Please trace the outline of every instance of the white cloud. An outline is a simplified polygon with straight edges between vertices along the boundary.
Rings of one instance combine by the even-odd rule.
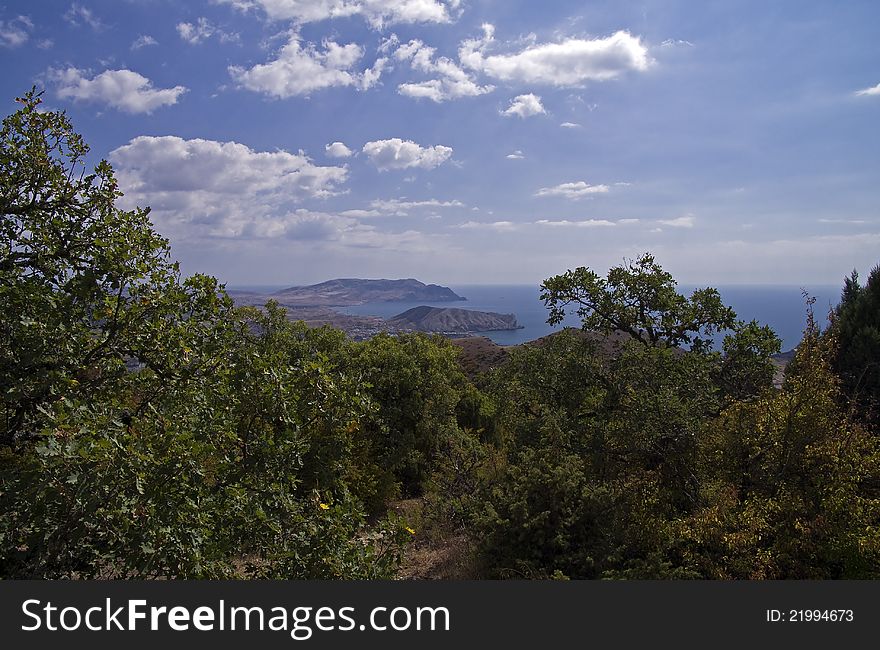
[[[516,160],[521,160],[526,158],[521,150],[517,150],[512,153],[507,155],[506,157],[507,159]]]
[[[261,8],[270,20],[292,20],[300,24],[357,15],[361,16],[375,28],[380,28],[386,25],[400,23],[447,23],[453,20],[461,3],[460,0],[218,0],[218,2],[232,5],[240,9]]]
[[[564,122],[560,124],[560,127],[570,129],[574,129],[581,128],[581,125],[577,123],[569,122]]]
[[[278,98],[306,95],[314,91],[332,87],[344,86],[369,87],[377,82],[385,62],[381,58],[373,68],[361,74],[352,69],[363,56],[363,49],[355,43],[341,45],[333,41],[325,40],[320,51],[313,43],[302,44],[298,35],[293,34],[274,60],[247,69],[237,66],[230,66],[228,70],[233,79],[242,87]]]
[[[604,219],[588,219],[576,221],[564,220],[553,221],[551,220],[540,220],[535,223],[539,225],[554,227],[573,227],[582,228],[605,227],[613,227],[617,225],[615,222]]]
[[[152,207],[154,219],[162,232],[169,230],[177,236],[255,237],[297,234],[303,238],[318,227],[292,210],[292,205],[304,199],[325,197],[338,193],[338,186],[347,179],[346,167],[318,166],[303,154],[284,151],[258,152],[240,143],[197,139],[187,140],[174,136],[140,136],[110,153],[110,160],[116,169],[121,190],[126,193],[121,203],[126,207],[137,205]]]
[[[425,81],[405,83],[398,85],[398,93],[413,98],[425,98],[438,103],[458,98],[476,96],[488,93],[495,89],[492,85],[482,86],[478,85],[475,80],[456,63],[445,57],[435,58],[436,50],[417,40],[412,40],[406,44],[400,45],[395,34],[381,44],[384,52],[398,46],[393,55],[396,60],[403,62],[408,61],[413,69],[436,77]]]
[[[448,160],[453,152],[452,148],[441,145],[423,147],[412,141],[405,141],[399,138],[367,142],[364,146],[363,151],[380,171],[413,168],[433,169]]]
[[[211,247],[221,246],[216,240],[235,242],[257,239],[264,248],[267,241],[278,240],[284,247],[299,241],[312,252],[324,247],[419,251],[428,249],[425,236],[415,231],[385,232],[372,225],[361,223],[357,217],[377,216],[370,211],[358,210],[335,213],[302,209],[297,202],[340,194],[339,186],[345,182],[348,171],[345,166],[318,166],[303,154],[284,151],[259,152],[239,143],[197,139],[187,140],[174,136],[140,136],[109,154],[124,195],[119,201],[122,208],[151,205],[151,217],[159,230],[175,242],[204,246],[206,240],[215,240]]]
[[[363,90],[367,90],[377,84],[380,80],[382,74],[387,67],[388,59],[385,57],[378,57],[371,68],[364,70],[360,77],[358,87]]]
[[[27,42],[30,37],[30,33],[33,29],[33,24],[28,16],[20,15],[8,21],[4,21],[0,20],[0,45],[11,48],[20,46]]]
[[[855,94],[858,96],[876,96],[880,95],[880,82],[877,85],[856,91]]]
[[[87,26],[96,31],[100,31],[106,27],[97,16],[89,9],[77,3],[73,3],[64,15],[64,19],[70,24],[74,26]]]
[[[88,72],[69,66],[66,70],[50,69],[47,74],[48,78],[56,84],[58,96],[64,99],[102,103],[129,113],[150,113],[157,108],[175,104],[187,88],[183,86],[162,89],[154,88],[151,81],[138,73],[126,69],[118,70],[107,70],[92,78],[87,78]]]
[[[869,223],[867,220],[861,219],[837,219],[821,218],[817,220],[821,223],[830,224],[860,225],[863,225]]]
[[[661,44],[662,47],[692,47],[695,45],[693,43],[687,40],[681,39],[665,39]]]
[[[360,219],[365,218],[370,218],[384,216],[382,213],[377,210],[354,209],[350,209],[338,213],[342,216]]]
[[[481,222],[470,221],[456,225],[456,227],[461,229],[482,230],[509,231],[517,229],[518,225],[513,222],[509,221]]]
[[[494,26],[484,25],[484,38],[465,41],[459,51],[459,58],[464,66],[504,81],[565,87],[579,86],[589,81],[603,81],[613,79],[628,71],[645,71],[650,63],[647,49],[642,43],[640,38],[625,31],[619,31],[609,37],[597,39],[585,39],[571,38],[555,43],[533,44],[518,52],[511,54],[486,54],[494,39]]]
[[[325,146],[326,153],[329,157],[338,158],[346,158],[351,157],[353,153],[344,143],[336,141]]]
[[[140,35],[136,40],[132,42],[131,47],[132,50],[136,50],[140,49],[144,47],[158,45],[158,41],[150,35]]]
[[[546,113],[539,96],[530,93],[517,96],[512,100],[511,104],[506,110],[502,111],[502,115],[509,116],[517,116],[523,119],[527,117]]]
[[[609,193],[609,186],[603,184],[597,185],[590,185],[583,181],[575,182],[563,183],[553,187],[541,188],[535,194],[535,196],[542,197],[553,197],[558,196],[573,200],[579,199],[597,194]]]
[[[692,228],[695,224],[695,216],[690,215],[680,217],[666,220],[657,220],[661,224],[669,227],[680,228]]]
[[[425,208],[436,208],[465,207],[463,203],[457,200],[447,201],[443,201],[436,199],[432,199],[417,201],[409,201],[402,199],[392,199],[388,200],[374,200],[369,204],[375,211],[383,213],[388,213],[398,216],[407,216],[409,212],[414,209]]]
[[[222,42],[231,42],[239,40],[239,35],[236,33],[227,32],[214,25],[205,17],[199,17],[195,23],[181,22],[176,25],[176,29],[180,37],[189,44],[195,45],[215,36]]]

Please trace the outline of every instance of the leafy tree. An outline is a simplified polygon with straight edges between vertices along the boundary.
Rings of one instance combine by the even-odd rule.
[[[772,386],[776,370],[771,357],[781,351],[781,340],[769,326],[761,326],[755,320],[748,323],[739,323],[733,333],[725,337],[722,346],[724,355],[720,376],[720,386],[723,394],[727,400],[741,400],[759,394]]]
[[[396,520],[367,531],[360,502],[352,493],[355,435],[371,407],[354,379],[330,359],[342,346],[342,335],[288,323],[279,309],[237,311],[215,279],[203,276],[182,279],[165,241],[152,230],[147,210],[122,211],[114,205],[120,195],[110,166],[102,161],[91,175],[83,171],[87,147],[62,113],[41,111],[39,96],[33,92],[20,99],[21,109],[4,120],[0,138],[0,400],[0,576],[56,579],[60,577],[388,577],[398,560],[406,532]]]
[[[17,100],[22,108],[5,119],[0,134],[0,401],[0,445],[35,437],[38,410],[61,398],[92,395],[127,375],[127,362],[144,362],[163,378],[201,371],[186,361],[193,346],[211,345],[220,314],[231,310],[231,301],[220,293],[215,279],[197,275],[182,281],[177,264],[170,261],[168,242],[153,231],[146,210],[121,211],[114,204],[120,193],[110,165],[102,160],[89,175],[84,172],[88,148],[64,114],[40,110],[40,95],[32,91]]]
[[[574,306],[585,330],[595,330],[607,333],[614,331],[624,332],[647,346],[711,346],[713,333],[734,327],[736,314],[723,304],[717,290],[710,288],[695,290],[689,299],[678,293],[672,275],[662,269],[651,254],[646,253],[609,270],[607,278],[603,278],[589,268],[582,267],[548,279],[542,284],[541,298],[550,311],[549,324],[557,324],[563,321],[568,306]]]
[[[832,337],[821,337],[811,318],[793,366],[781,390],[764,392],[758,398],[733,404],[712,422],[702,440],[697,471],[704,477],[700,508],[679,520],[677,536],[681,561],[708,578],[812,578],[877,578],[880,565],[880,537],[877,533],[880,516],[880,451],[876,438],[849,419],[839,403],[839,382],[831,367],[835,344]]]
[[[834,364],[842,379],[844,392],[858,407],[862,414],[868,417],[875,427],[880,403],[880,265],[872,269],[865,286],[861,286],[856,270],[846,279],[840,302],[832,314],[832,331],[838,343],[838,348]]]

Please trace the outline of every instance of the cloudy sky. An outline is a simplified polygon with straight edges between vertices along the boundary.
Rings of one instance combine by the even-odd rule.
[[[208,272],[233,285],[305,283],[335,277],[413,277],[440,283],[533,283],[577,265],[605,268],[648,249],[682,281],[700,283],[837,283],[852,267],[864,272],[880,260],[880,7],[876,0],[838,2],[721,0],[543,0],[166,0],[0,1],[0,88],[5,115],[15,109],[12,99],[36,83],[50,108],[65,109],[91,145],[95,161],[107,157],[117,171],[127,206],[150,205],[156,228],[169,238],[186,272]]]

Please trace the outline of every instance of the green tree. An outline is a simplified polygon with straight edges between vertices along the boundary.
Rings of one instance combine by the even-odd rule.
[[[164,378],[200,370],[185,361],[194,345],[208,346],[222,311],[228,313],[232,305],[213,278],[197,275],[182,281],[177,264],[171,261],[168,242],[153,231],[146,208],[123,212],[114,205],[120,194],[111,167],[103,160],[87,175],[84,164],[88,148],[63,113],[42,111],[39,94],[32,91],[17,100],[22,107],[4,120],[0,135],[0,397],[1,401],[0,444],[10,444],[36,436],[35,417],[40,409],[61,398],[92,395],[126,376],[128,363],[143,362]]]
[[[769,326],[762,326],[755,321],[747,323],[738,323],[734,332],[725,337],[722,346],[724,356],[720,376],[721,391],[727,400],[740,400],[759,394],[773,385],[776,368],[772,361],[773,355],[781,351],[781,340]]]
[[[83,170],[87,148],[63,113],[42,111],[36,92],[19,99],[22,108],[5,119],[0,134],[0,401],[0,576],[40,578],[83,577],[388,577],[394,569],[406,531],[397,521],[367,531],[360,502],[352,494],[354,436],[370,406],[352,378],[330,359],[342,345],[342,335],[289,323],[280,309],[236,311],[217,280],[202,275],[184,279],[169,254],[168,242],[153,231],[147,210],[120,211],[115,204],[120,195],[111,167],[103,160],[90,175]]]
[[[663,270],[650,253],[644,253],[634,260],[625,261],[623,265],[611,268],[605,279],[589,268],[581,267],[547,279],[542,285],[541,298],[550,311],[549,324],[557,324],[563,321],[567,307],[574,306],[575,312],[582,320],[584,329],[609,333],[614,331],[623,332],[647,346],[712,346],[711,334],[735,326],[735,312],[723,304],[717,290],[710,288],[695,290],[689,299],[676,291],[676,283],[671,274]]]
[[[836,345],[831,336],[821,336],[811,318],[804,338],[797,350],[795,362],[781,390],[764,392],[756,398],[732,404],[710,424],[701,440],[696,470],[702,477],[701,506],[677,522],[677,548],[682,560],[706,578],[785,579],[877,578],[880,565],[880,449],[877,439],[851,420],[840,404],[840,384],[831,367]]]
[[[843,391],[872,422],[876,427],[880,397],[880,265],[872,269],[865,286],[861,286],[856,270],[846,279],[840,302],[832,314],[832,331],[838,344],[834,365],[843,382]]]
[[[493,372],[487,385],[496,407],[500,438],[506,445],[506,462],[480,483],[473,516],[476,544],[491,575],[592,578],[691,578],[705,575],[704,557],[687,553],[688,526],[710,518],[728,493],[713,473],[719,462],[705,463],[719,442],[710,436],[725,406],[747,404],[773,393],[771,355],[779,350],[779,340],[768,326],[738,322],[713,289],[699,291],[689,300],[675,293],[675,282],[647,255],[611,271],[606,282],[585,268],[546,281],[543,289],[552,320],[558,321],[569,304],[578,304],[585,331],[566,330],[537,345],[513,351],[507,364]],[[724,340],[723,354],[711,351],[711,335],[722,329],[734,329]]]

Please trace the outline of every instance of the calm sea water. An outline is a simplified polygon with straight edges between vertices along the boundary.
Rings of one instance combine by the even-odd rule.
[[[550,327],[546,322],[548,312],[540,300],[538,287],[518,285],[460,285],[451,287],[457,294],[466,297],[467,301],[452,303],[399,302],[395,303],[372,303],[339,309],[350,314],[379,316],[387,318],[422,304],[515,314],[523,330],[490,332],[484,334],[500,345],[511,345],[533,340],[557,330],[563,326]],[[783,350],[790,350],[800,341],[806,321],[806,308],[801,286],[732,285],[718,287],[724,302],[735,310],[739,318],[748,321],[753,319],[771,326],[783,341]],[[824,326],[829,308],[838,302],[841,290],[840,286],[811,286],[805,288],[816,300],[814,311],[820,323]],[[564,325],[579,326],[580,322],[575,316],[569,316]],[[679,290],[687,296],[693,290],[692,286],[680,285]]]
[[[558,330],[563,326],[550,327],[546,322],[548,312],[539,298],[539,288],[531,285],[457,285],[451,287],[457,294],[466,297],[468,301],[435,303],[417,302],[371,303],[338,309],[346,313],[358,315],[371,315],[387,318],[420,305],[450,307],[515,314],[523,330],[490,332],[484,334],[500,345],[513,345],[536,339]],[[730,285],[718,287],[724,302],[735,310],[739,318],[748,321],[753,319],[771,326],[783,341],[783,351],[796,347],[801,338],[806,321],[806,307],[802,292],[805,288],[816,300],[814,311],[820,324],[824,327],[829,309],[839,301],[841,287],[836,285],[797,286],[791,285]],[[269,293],[285,288],[281,286],[229,286],[229,288]],[[576,316],[569,316],[563,324],[576,327],[580,324]],[[687,295],[696,287],[679,284],[679,291]]]

